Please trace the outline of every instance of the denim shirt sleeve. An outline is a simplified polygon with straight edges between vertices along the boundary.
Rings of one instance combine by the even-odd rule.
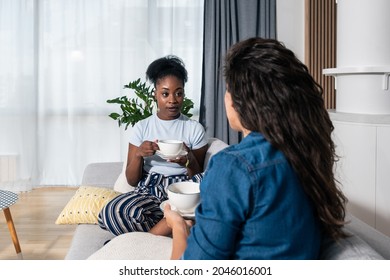
[[[249,179],[245,170],[245,165],[240,160],[240,158],[230,153],[222,152],[215,155],[211,160],[207,171],[201,184],[201,203],[196,212],[196,224],[191,230],[186,251],[182,257],[184,259],[229,259],[234,258],[233,254],[236,246],[232,246],[236,241],[241,231],[241,225],[245,222],[245,218],[249,207],[250,187]]]

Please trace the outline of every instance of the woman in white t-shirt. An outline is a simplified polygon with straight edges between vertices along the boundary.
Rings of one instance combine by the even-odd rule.
[[[135,124],[130,131],[129,147],[126,171],[126,177],[129,184],[137,187],[133,191],[122,194],[110,201],[100,212],[98,220],[100,227],[109,231],[116,235],[134,231],[149,231],[164,217],[159,205],[167,199],[166,187],[173,182],[192,180],[200,181],[202,176],[204,160],[207,149],[207,141],[204,128],[200,123],[181,114],[182,107],[185,94],[184,86],[187,81],[187,72],[183,63],[177,56],[167,56],[158,59],[151,63],[146,72],[147,79],[154,84],[158,110],[154,115]],[[177,139],[182,141],[187,152],[174,158],[168,159],[163,158],[156,154],[159,139]],[[165,234],[164,227],[155,227],[152,232],[158,234]]]

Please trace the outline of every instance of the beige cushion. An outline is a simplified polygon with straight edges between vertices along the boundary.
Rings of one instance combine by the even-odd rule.
[[[112,199],[121,193],[113,190],[114,189],[107,188],[88,186],[80,186],[74,195],[69,201],[62,211],[59,215],[55,223],[58,224],[97,224],[97,218],[99,213],[104,206]]]
[[[115,237],[100,249],[91,255],[87,260],[169,260],[171,255],[172,245],[172,239],[168,237],[154,235],[150,233],[140,232],[132,232],[124,234]]]

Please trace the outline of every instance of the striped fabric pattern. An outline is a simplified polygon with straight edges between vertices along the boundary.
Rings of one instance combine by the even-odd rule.
[[[115,235],[118,235],[129,232],[139,231],[146,232],[148,231],[163,218],[163,213],[160,208],[160,204],[164,201],[168,199],[166,189],[172,183],[191,180],[196,182],[200,182],[204,175],[199,174],[190,179],[185,175],[181,175],[165,176],[161,174],[153,173],[147,175],[140,182],[134,191],[122,194],[116,197],[105,205],[98,217],[98,223],[100,227],[111,232]]]

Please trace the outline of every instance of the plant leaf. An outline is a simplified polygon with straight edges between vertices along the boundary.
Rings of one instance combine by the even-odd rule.
[[[120,116],[120,114],[116,113],[112,113],[108,115],[110,116],[108,117],[110,117],[115,120],[117,120]]]

